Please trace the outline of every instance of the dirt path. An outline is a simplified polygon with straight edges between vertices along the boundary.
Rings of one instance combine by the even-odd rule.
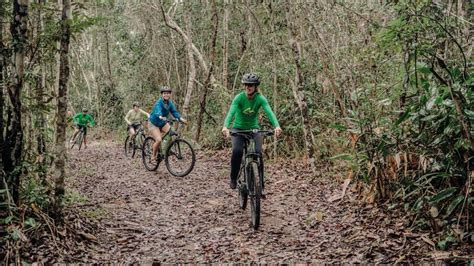
[[[381,262],[410,261],[427,245],[414,235],[404,230],[404,221],[388,217],[372,206],[359,206],[349,197],[343,203],[329,202],[328,198],[341,189],[338,182],[327,181],[332,178],[330,171],[323,173],[324,178],[311,182],[309,178],[299,177],[307,175],[297,166],[274,164],[267,167],[267,184],[268,198],[262,202],[262,218],[261,229],[256,232],[249,226],[250,212],[239,210],[236,192],[228,188],[228,166],[229,151],[221,151],[214,154],[199,152],[196,166],[193,172],[185,178],[174,177],[167,173],[164,164],[155,172],[149,172],[144,169],[140,158],[130,159],[125,158],[120,144],[92,143],[87,151],[72,151],[70,155],[70,172],[74,174],[68,185],[89,199],[81,209],[85,216],[99,217],[101,231],[97,235],[97,244],[91,249],[66,255],[64,261],[144,263],[156,261],[163,262],[257,262],[262,263],[279,262]]]

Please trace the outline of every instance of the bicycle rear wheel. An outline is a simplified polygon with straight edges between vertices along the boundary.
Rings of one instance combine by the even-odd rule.
[[[195,163],[195,153],[190,143],[183,139],[176,139],[170,144],[165,153],[165,160],[166,166],[169,172],[174,176],[183,177],[189,174],[193,170]]]
[[[260,211],[261,205],[260,206],[261,193],[261,187],[259,173],[258,169],[258,165],[256,161],[251,161],[247,166],[247,181],[249,192],[251,212],[251,216],[252,226],[256,231],[260,224]]]
[[[125,155],[128,158],[133,157],[134,153],[135,153],[132,141],[130,140],[130,136],[127,136],[126,140],[125,141],[124,147]]]
[[[148,137],[144,140],[142,148],[142,161],[146,169],[150,171],[155,171],[158,167],[160,162],[159,155],[157,160],[153,162],[152,161],[152,155],[153,149],[152,147],[155,142],[154,138],[150,137]]]

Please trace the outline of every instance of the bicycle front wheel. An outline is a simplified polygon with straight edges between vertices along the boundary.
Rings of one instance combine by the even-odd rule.
[[[124,147],[125,155],[128,159],[129,158],[133,157],[134,151],[134,149],[132,141],[131,142],[130,136],[127,136],[126,140],[125,141]]]
[[[140,149],[141,150],[146,137],[145,136],[143,133],[138,133],[138,134],[135,139],[136,143],[135,147],[136,149]]]
[[[249,192],[251,211],[251,216],[252,226],[256,231],[260,224],[260,213],[261,207],[260,203],[261,195],[261,187],[258,166],[257,162],[253,161],[247,165],[247,180]]]
[[[142,148],[142,161],[146,169],[150,171],[154,171],[158,168],[160,161],[158,160],[152,160],[153,149],[153,145],[155,142],[154,138],[150,137],[147,137],[144,142]]]
[[[81,150],[81,149],[83,142],[84,133],[83,132],[79,132],[79,133],[76,140],[78,145],[78,149]]]
[[[165,154],[165,158],[166,166],[169,172],[174,176],[183,177],[189,174],[193,170],[195,163],[195,153],[190,143],[185,140],[181,139],[175,139],[170,145],[167,149]]]
[[[245,183],[242,183],[238,185],[239,197],[239,207],[243,210],[245,210],[247,205],[248,199],[248,189]]]

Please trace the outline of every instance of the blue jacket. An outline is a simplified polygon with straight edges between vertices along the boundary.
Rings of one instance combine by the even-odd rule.
[[[156,126],[161,128],[162,127],[167,123],[159,118],[160,116],[165,117],[169,117],[167,116],[171,113],[173,117],[179,120],[181,117],[180,113],[177,111],[175,106],[171,100],[169,100],[165,102],[162,97],[160,97],[155,104],[150,115],[149,119],[152,124]]]

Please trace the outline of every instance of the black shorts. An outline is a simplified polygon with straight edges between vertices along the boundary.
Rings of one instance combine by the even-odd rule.
[[[75,124],[76,128],[80,130],[83,129],[84,135],[87,135],[87,128],[89,128],[85,125],[83,125]]]
[[[127,127],[127,131],[129,131],[130,128],[132,128],[136,131],[140,128],[141,124],[139,123],[132,123],[132,125],[128,125]]]

